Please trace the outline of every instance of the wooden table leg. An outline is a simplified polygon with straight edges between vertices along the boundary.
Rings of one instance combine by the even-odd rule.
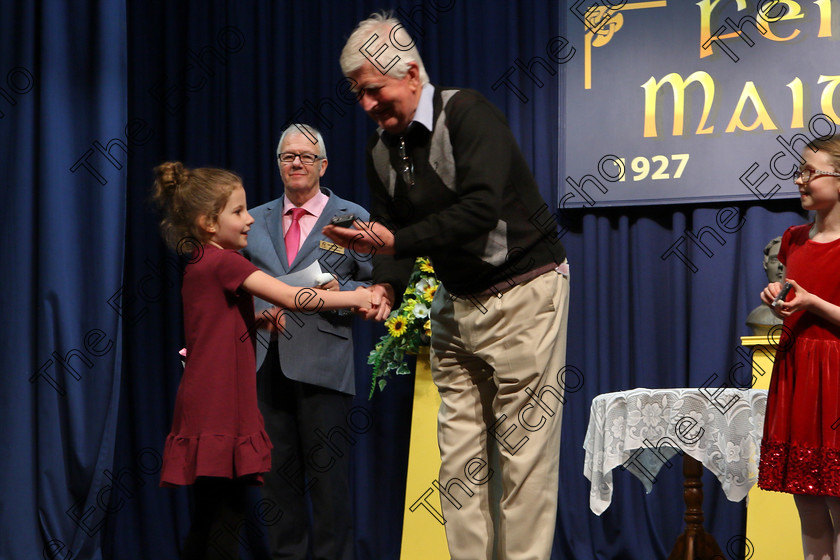
[[[712,535],[704,531],[703,525],[704,517],[702,509],[703,494],[701,477],[703,468],[702,464],[687,453],[683,453],[684,499],[686,506],[684,519],[686,523],[684,531],[678,538],[668,560],[720,560],[725,558],[719,546]]]

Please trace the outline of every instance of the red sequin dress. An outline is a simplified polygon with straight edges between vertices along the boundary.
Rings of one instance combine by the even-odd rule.
[[[233,478],[243,477],[257,484],[262,482],[261,473],[270,471],[272,445],[264,429],[263,417],[258,409],[256,387],[255,343],[253,334],[254,310],[252,296],[240,289],[242,282],[258,268],[235,251],[219,249],[208,243],[185,269],[182,290],[187,352],[185,368],[176,398],[172,429],[166,440],[161,475],[161,486],[192,485],[198,476]]]
[[[801,311],[785,319],[782,337],[778,346],[770,385],[761,451],[758,484],[763,489],[799,494],[840,496],[840,327],[810,312]],[[809,237],[810,224],[788,228],[783,237],[778,257],[786,268],[786,276],[794,280],[805,290],[835,305],[840,305],[840,240],[826,243],[813,242]]]

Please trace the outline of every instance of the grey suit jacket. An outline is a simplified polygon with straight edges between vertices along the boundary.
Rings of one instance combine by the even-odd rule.
[[[355,394],[353,358],[352,314],[345,312],[325,312],[309,315],[289,310],[286,314],[285,333],[269,335],[264,332],[256,332],[257,370],[262,367],[270,344],[278,344],[279,365],[284,375],[290,379],[332,389],[349,394]],[[241,253],[263,271],[275,277],[302,270],[317,260],[324,271],[332,273],[338,279],[342,290],[351,290],[361,285],[369,285],[372,271],[370,256],[358,255],[349,250],[339,253],[323,248],[321,242],[333,243],[321,233],[321,229],[337,214],[352,213],[364,221],[370,220],[368,212],[360,206],[339,197],[323,187],[322,190],[330,198],[313,229],[304,241],[293,263],[288,267],[282,227],[283,196],[249,211],[255,221],[249,233],[248,245]],[[258,315],[273,304],[254,297],[255,310]]]

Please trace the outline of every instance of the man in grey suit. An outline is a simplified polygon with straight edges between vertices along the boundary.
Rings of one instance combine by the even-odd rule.
[[[353,360],[352,313],[328,312],[306,315],[288,310],[281,313],[286,326],[257,334],[258,395],[267,431],[273,444],[271,472],[266,475],[263,496],[279,509],[269,527],[272,558],[331,560],[353,558],[353,520],[349,491],[348,463],[354,435],[349,432],[347,418],[355,392]],[[333,216],[350,213],[367,222],[369,213],[359,205],[342,199],[319,184],[328,164],[323,138],[315,128],[295,123],[282,132],[277,151],[278,163],[284,185],[284,196],[249,211],[255,220],[250,230],[248,246],[241,252],[257,266],[274,277],[300,271],[317,261],[323,270],[335,277],[321,288],[348,290],[370,283],[371,263],[333,244],[320,232]],[[265,327],[277,324],[264,319],[267,313],[275,317],[279,311],[255,297],[255,310]],[[312,522],[309,526],[307,499],[311,505]]]

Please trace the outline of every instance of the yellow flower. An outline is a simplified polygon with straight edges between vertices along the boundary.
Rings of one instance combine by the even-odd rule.
[[[417,300],[408,298],[405,298],[402,305],[401,310],[406,317],[412,314],[415,307],[417,303]]]
[[[389,319],[385,322],[385,326],[386,326],[390,335],[396,338],[400,337],[406,332],[407,328],[407,321],[405,317],[400,315],[398,315]]]
[[[425,258],[421,258],[419,264],[419,268],[421,272],[433,274],[434,273],[434,269],[429,260]]]
[[[423,326],[424,330],[426,336],[431,336],[431,322],[430,320],[426,320]]]
[[[436,282],[435,283],[431,283],[426,286],[423,291],[423,298],[428,302],[432,302],[434,296],[438,286]]]

